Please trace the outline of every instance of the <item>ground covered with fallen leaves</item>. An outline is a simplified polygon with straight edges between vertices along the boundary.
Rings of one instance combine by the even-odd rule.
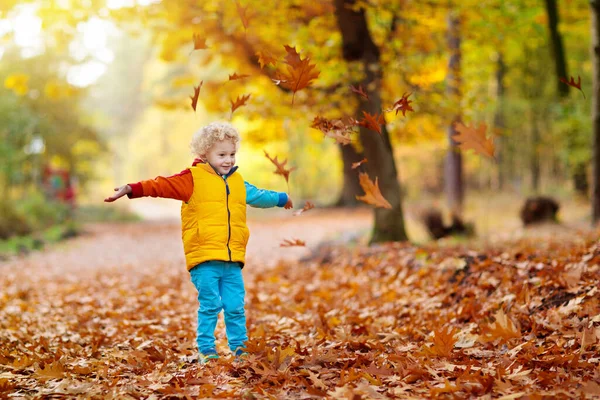
[[[369,247],[349,244],[316,247],[316,242],[278,264],[272,260],[293,250],[278,248],[278,240],[292,238],[299,222],[294,225],[255,223],[247,267],[245,269],[250,356],[239,362],[228,357],[222,321],[216,331],[222,359],[205,366],[196,363],[195,332],[196,292],[184,267],[178,225],[161,223],[94,226],[88,234],[47,251],[0,263],[0,398],[67,397],[107,399],[114,398],[249,398],[297,399],[320,398],[361,399],[396,398],[598,398],[600,394],[600,244],[597,232],[570,234],[567,238],[523,239],[487,247],[388,244]],[[339,236],[350,230],[339,216],[329,214],[330,222],[319,221]],[[370,220],[363,214],[355,224],[367,230]],[[319,240],[310,218],[304,220],[305,227]]]

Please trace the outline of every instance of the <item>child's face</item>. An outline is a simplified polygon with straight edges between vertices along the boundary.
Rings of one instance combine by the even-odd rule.
[[[236,150],[234,142],[231,140],[223,140],[215,143],[208,151],[206,155],[206,161],[212,165],[220,175],[226,175],[235,164],[235,160]]]

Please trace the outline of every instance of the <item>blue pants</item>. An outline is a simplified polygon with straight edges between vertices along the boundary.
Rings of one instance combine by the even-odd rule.
[[[197,340],[198,349],[202,353],[216,350],[214,333],[219,312],[223,309],[228,342],[230,349],[234,352],[237,348],[244,347],[248,339],[247,334],[244,304],[245,290],[240,263],[220,261],[207,261],[196,266],[190,270],[191,279],[198,292],[199,307],[198,311]]]

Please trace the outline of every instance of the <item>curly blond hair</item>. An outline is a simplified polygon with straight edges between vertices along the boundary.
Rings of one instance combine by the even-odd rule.
[[[239,147],[241,139],[239,133],[235,127],[229,123],[225,122],[213,122],[203,127],[193,135],[190,145],[190,148],[193,155],[199,158],[204,158],[209,150],[217,141],[232,140],[237,151]]]

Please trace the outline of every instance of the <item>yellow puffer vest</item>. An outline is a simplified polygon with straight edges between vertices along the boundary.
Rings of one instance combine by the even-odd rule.
[[[216,173],[209,164],[199,164],[189,168],[192,174],[194,187],[192,196],[187,203],[183,203],[181,208],[182,238],[188,271],[200,263],[211,260],[230,261],[244,263],[246,246],[249,238],[249,231],[246,224],[246,193],[244,181],[241,175],[235,172],[225,179]]]

